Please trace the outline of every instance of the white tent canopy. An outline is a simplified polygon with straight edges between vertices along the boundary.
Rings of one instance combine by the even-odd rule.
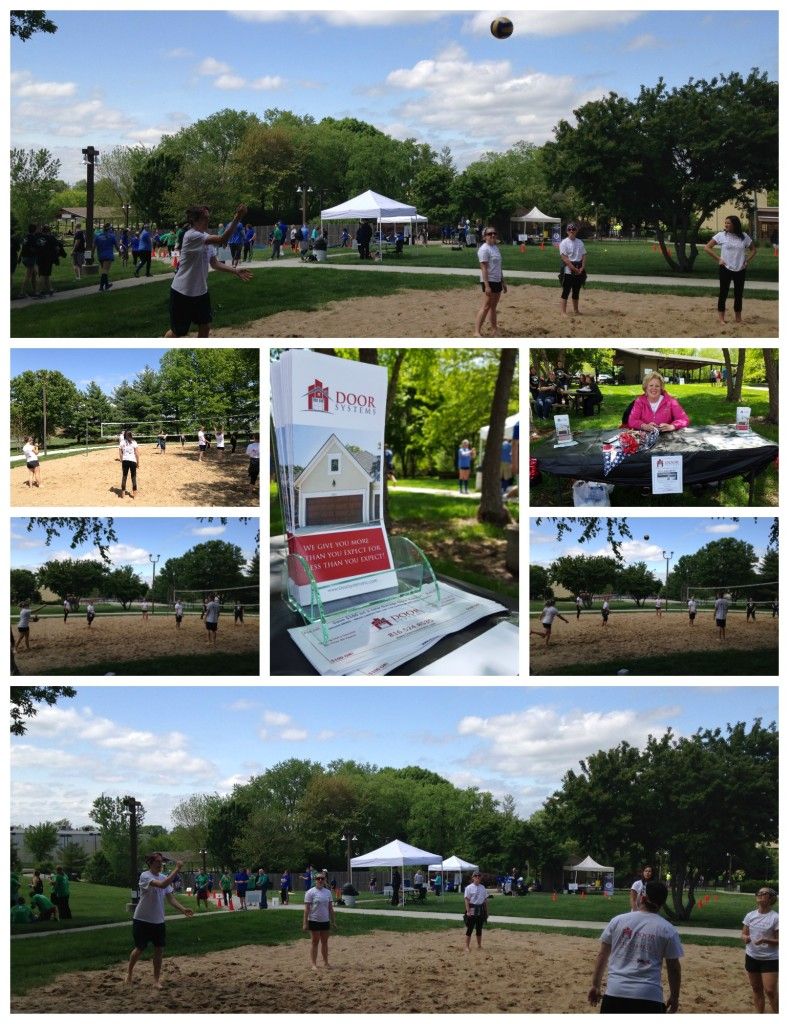
[[[407,219],[416,215],[416,208],[381,195],[371,190],[367,191],[334,207],[321,211],[321,220],[364,219],[373,219],[379,222],[382,218],[389,217]]]
[[[380,224],[396,224],[409,222],[412,223],[425,223],[429,220],[426,216],[416,214],[409,216],[388,216],[379,218]]]
[[[560,218],[550,216],[543,214],[535,205],[530,212],[519,217],[511,218],[513,221],[521,223],[561,223]]]
[[[583,861],[573,865],[564,865],[563,869],[569,871],[607,872],[614,872],[613,866],[607,866],[601,865],[594,860],[591,856],[587,856]]]
[[[475,871],[479,869],[479,865],[470,863],[456,856],[451,856],[440,863],[430,864],[428,870],[433,872],[466,871]]]
[[[520,415],[517,413],[506,418],[505,423],[504,438],[511,440],[513,436],[513,428],[519,421]],[[487,440],[490,428],[488,424],[480,428],[479,433],[480,441],[484,442]]]
[[[369,868],[419,866],[442,860],[441,855],[425,851],[398,840],[394,840],[384,846],[368,853],[352,858],[350,862],[352,868],[362,869]]]

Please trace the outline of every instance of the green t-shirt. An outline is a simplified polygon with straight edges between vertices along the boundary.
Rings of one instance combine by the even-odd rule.
[[[198,890],[207,888],[209,880],[209,876],[207,874],[201,873],[195,877],[195,885]]]
[[[10,915],[12,924],[32,923],[34,919],[30,907],[26,904],[18,904],[11,908]]]
[[[231,878],[228,874],[223,874],[220,879],[220,884],[222,891],[227,892],[231,892],[233,887],[233,883]]]
[[[264,891],[269,888],[269,879],[267,873],[263,872],[260,872],[257,877],[256,882],[256,888]]]
[[[53,883],[53,895],[57,897],[68,897],[70,894],[70,887],[69,880],[66,874],[62,873],[63,874],[55,874],[52,879]]]
[[[47,897],[42,894],[34,894],[31,898],[31,905],[36,907],[40,912],[51,911],[54,905]]]

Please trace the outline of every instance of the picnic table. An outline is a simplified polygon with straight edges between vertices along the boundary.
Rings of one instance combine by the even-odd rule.
[[[663,434],[652,449],[627,457],[606,476],[603,470],[602,446],[619,434],[616,428],[579,431],[573,432],[574,446],[555,447],[554,436],[532,447],[531,453],[541,472],[555,476],[630,486],[652,486],[652,457],[659,455],[681,455],[683,460],[683,483],[692,485],[711,483],[742,475],[749,483],[749,507],[753,504],[755,478],[778,457],[778,444],[753,432],[740,432],[733,423],[691,427]]]

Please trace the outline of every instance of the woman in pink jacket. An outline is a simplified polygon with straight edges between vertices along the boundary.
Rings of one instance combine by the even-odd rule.
[[[636,399],[628,419],[628,427],[632,429],[648,429],[655,426],[662,432],[669,432],[681,429],[689,425],[689,418],[677,400],[666,393],[663,379],[659,373],[651,372],[642,383],[644,394]]]

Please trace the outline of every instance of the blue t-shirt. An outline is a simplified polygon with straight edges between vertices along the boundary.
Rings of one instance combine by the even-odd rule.
[[[245,239],[247,243],[251,243],[255,239],[256,233],[254,228],[249,228],[245,234]]]
[[[152,248],[152,241],[150,233],[146,230],[143,230],[139,236],[138,247],[138,251],[150,251]]]
[[[458,469],[470,469],[472,462],[472,450],[469,448],[464,448],[462,447],[458,449]]]
[[[230,240],[230,245],[239,245],[243,244],[244,238],[244,230],[243,225],[239,224],[236,228]]]
[[[512,449],[511,444],[508,440],[504,440],[502,444],[501,455],[501,461],[508,463],[512,461]]]
[[[95,235],[94,240],[97,256],[100,261],[114,260],[114,250],[117,246],[116,237],[112,231],[107,232],[101,231]]]
[[[235,873],[234,879],[236,883],[236,888],[239,893],[246,891],[248,880],[249,882],[249,874],[243,869]]]

